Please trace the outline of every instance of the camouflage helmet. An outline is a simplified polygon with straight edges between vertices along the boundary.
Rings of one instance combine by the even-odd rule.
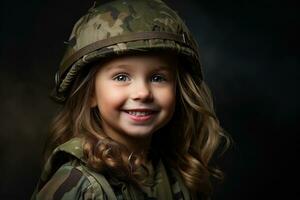
[[[113,0],[99,5],[96,2],[93,7],[89,9],[88,13],[80,18],[75,25],[70,36],[66,52],[60,64],[59,69],[55,77],[56,86],[51,96],[58,102],[64,102],[67,98],[69,89],[75,79],[83,68],[90,66],[89,64],[104,58],[134,52],[145,52],[157,50],[168,51],[173,51],[179,56],[185,58],[188,64],[183,67],[190,68],[193,74],[196,75],[202,79],[202,73],[199,59],[198,46],[187,27],[177,13],[160,0]]]

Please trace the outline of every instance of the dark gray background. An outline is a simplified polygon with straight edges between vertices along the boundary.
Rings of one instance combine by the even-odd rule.
[[[216,104],[216,110],[222,125],[233,137],[235,144],[219,162],[226,172],[226,178],[223,184],[217,186],[215,199],[271,199],[271,197],[283,197],[287,199],[298,192],[298,183],[292,180],[299,180],[297,160],[298,160],[299,108],[299,34],[299,18],[295,15],[300,11],[296,1],[279,1],[263,0],[259,1],[241,0],[224,1],[220,0],[187,0],[183,1],[167,0],[170,4],[185,20],[199,42],[206,80],[211,88]],[[40,173],[40,162],[49,122],[59,107],[49,100],[48,95],[53,85],[54,75],[64,51],[63,41],[67,40],[75,22],[92,5],[92,1],[74,0],[23,0],[5,1],[0,2],[0,61],[1,71],[0,82],[1,116],[0,156],[1,164],[0,199],[29,199]]]

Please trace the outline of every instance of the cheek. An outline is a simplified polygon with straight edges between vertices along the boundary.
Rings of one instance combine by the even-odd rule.
[[[107,84],[106,87],[100,87],[103,85],[96,87],[96,97],[98,106],[101,111],[102,111],[119,108],[124,102],[126,99],[126,94],[118,89],[117,88],[107,87]]]
[[[160,91],[156,94],[157,98],[157,100],[162,107],[172,113],[175,108],[176,98],[176,93],[172,86],[171,88],[166,88]]]

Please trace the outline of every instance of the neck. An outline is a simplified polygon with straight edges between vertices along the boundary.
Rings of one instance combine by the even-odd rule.
[[[147,136],[139,137],[135,137],[128,135],[125,133],[123,134],[115,133],[115,131],[108,129],[103,129],[105,130],[105,134],[115,141],[119,143],[124,145],[128,149],[129,153],[136,154],[143,154],[143,155],[147,156],[148,153],[147,153],[150,147],[152,135],[151,134]],[[144,158],[147,159],[146,157]]]
[[[126,141],[118,141],[120,142],[126,146],[130,152],[137,153],[137,154],[141,153],[145,153],[149,150],[151,139],[151,137],[146,137],[148,138],[127,138]]]

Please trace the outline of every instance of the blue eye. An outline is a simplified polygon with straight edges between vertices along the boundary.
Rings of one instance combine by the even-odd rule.
[[[122,82],[129,81],[130,80],[128,76],[125,74],[120,74],[116,76],[112,79],[118,81],[124,81]]]
[[[161,82],[166,81],[166,78],[164,76],[160,75],[155,75],[151,77],[151,81],[154,82]]]

